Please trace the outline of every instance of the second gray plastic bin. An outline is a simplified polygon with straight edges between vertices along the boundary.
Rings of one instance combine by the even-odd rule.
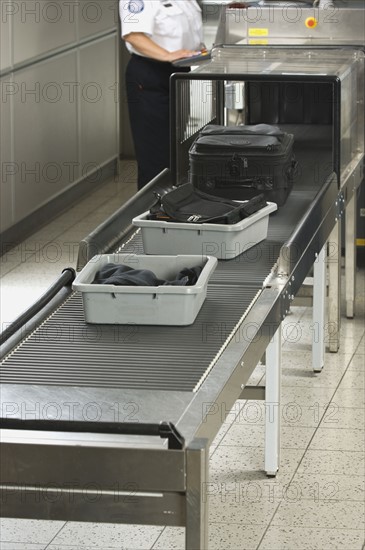
[[[269,202],[264,208],[235,224],[193,223],[183,223],[147,220],[148,212],[134,218],[132,224],[141,228],[144,251],[147,254],[200,254],[214,256],[219,259],[227,260],[232,259],[263,240],[267,237],[269,214],[277,210],[277,204]]]

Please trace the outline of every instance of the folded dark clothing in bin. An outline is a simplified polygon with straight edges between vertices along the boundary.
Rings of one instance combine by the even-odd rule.
[[[177,274],[174,280],[169,281],[158,278],[152,271],[145,269],[135,269],[126,265],[109,263],[105,265],[96,273],[93,284],[101,284],[135,286],[187,286],[194,285],[197,281],[203,267],[198,266],[191,268],[184,268]]]

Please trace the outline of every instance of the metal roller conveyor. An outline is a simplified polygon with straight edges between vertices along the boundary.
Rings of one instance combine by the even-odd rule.
[[[6,345],[2,364],[1,473],[3,515],[10,517],[170,525],[186,526],[186,549],[207,549],[207,504],[203,494],[208,480],[208,448],[224,421],[225,415],[239,398],[264,399],[268,402],[280,404],[280,326],[310,268],[314,265],[314,320],[323,327],[324,284],[326,243],[360,181],[364,151],[359,100],[363,99],[363,55],[355,51],[336,54],[336,65],[328,53],[327,76],[320,75],[321,83],[329,84],[332,95],[330,120],[306,123],[284,120],[283,125],[295,135],[295,150],[301,170],[286,204],[270,217],[267,239],[231,260],[221,261],[208,286],[207,298],[193,326],[181,327],[87,325],[84,320],[81,299],[77,293],[70,294],[61,305],[47,312],[27,336]],[[290,83],[299,79],[287,75],[288,52],[283,53],[282,66],[266,73],[266,54],[252,64],[245,49],[218,48],[209,63],[198,71],[173,77],[173,104],[180,106],[179,94],[186,94],[186,82],[196,90],[210,81],[209,105],[202,105],[199,122],[186,133],[186,112],[176,112],[175,160],[171,171],[165,170],[81,243],[78,264],[79,269],[95,254],[115,251],[143,253],[141,235],[130,226],[133,217],[149,208],[153,201],[153,192],[184,180],[187,176],[186,151],[200,127],[211,121],[229,123],[230,111],[225,105],[224,81],[241,78],[246,82]],[[279,419],[266,423],[265,448],[265,472],[274,476],[279,466]],[[266,388],[247,387],[247,381],[266,351]],[[352,75],[355,112],[340,111],[347,75]],[[314,344],[313,367],[319,371],[323,365],[323,336]],[[312,65],[300,80],[315,86],[318,78]],[[350,128],[351,146],[343,135]],[[247,102],[247,116],[254,107]],[[194,116],[200,110],[192,104]],[[234,72],[228,70],[233,62]]]

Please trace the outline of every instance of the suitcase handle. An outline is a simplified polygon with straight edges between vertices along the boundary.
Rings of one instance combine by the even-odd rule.
[[[273,181],[271,177],[259,177],[257,178],[245,179],[241,180],[237,179],[237,182],[230,182],[229,185],[230,188],[247,189],[255,189],[261,191],[271,191],[273,188]],[[214,187],[217,189],[227,189],[227,184],[223,182],[216,182]]]
[[[257,183],[252,180],[249,183],[245,181],[246,182],[239,183],[241,182],[233,183],[231,181],[229,187],[232,188],[240,188],[240,189],[244,188],[249,189],[257,189]],[[226,189],[227,186],[224,184],[216,184],[215,187],[217,189]]]

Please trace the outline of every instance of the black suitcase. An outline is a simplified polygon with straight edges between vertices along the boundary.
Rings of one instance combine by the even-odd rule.
[[[247,200],[260,193],[264,193],[266,200],[277,203],[279,207],[284,204],[292,188],[296,169],[296,162],[293,150],[294,137],[275,126],[264,124],[248,126],[230,126],[208,125],[201,132],[190,148],[189,153],[189,180],[197,188],[207,193],[226,198],[237,200]]]

